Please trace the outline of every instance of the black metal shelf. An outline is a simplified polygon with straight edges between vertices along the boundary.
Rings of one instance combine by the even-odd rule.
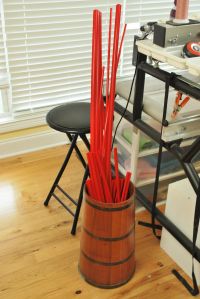
[[[179,161],[196,194],[197,194],[200,183],[200,180],[197,172],[191,161],[194,156],[200,151],[200,137],[197,136],[187,152],[184,152],[180,145],[181,145],[182,140],[177,140],[169,142],[162,141],[162,127],[167,126],[166,114],[169,89],[170,86],[191,96],[200,101],[200,89],[195,84],[193,85],[181,76],[174,73],[169,73],[163,70],[154,67],[146,62],[146,55],[138,52],[134,100],[133,107],[133,114],[127,111],[124,116],[127,120],[159,144],[158,165],[157,167],[156,178],[154,186],[154,194],[153,203],[148,200],[141,192],[140,190],[136,190],[136,197],[141,204],[159,221],[162,226],[166,228],[187,251],[194,254],[195,258],[200,262],[200,249],[195,246],[195,254],[193,251],[193,242],[183,234],[161,211],[156,208],[156,200],[159,182],[161,157],[162,157],[162,148],[164,148],[171,152]],[[142,120],[143,100],[145,80],[145,76],[146,74],[150,75],[162,81],[166,84],[161,132],[156,131],[153,127],[146,123]],[[122,115],[125,109],[119,105],[117,102],[115,105],[115,111]]]

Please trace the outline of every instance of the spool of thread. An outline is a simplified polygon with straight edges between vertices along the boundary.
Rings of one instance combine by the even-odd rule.
[[[200,42],[188,42],[188,44],[187,42],[183,48],[183,57],[190,57],[188,58],[195,57],[200,57]]]
[[[177,0],[176,9],[176,15],[174,20],[173,21],[173,22],[181,24],[188,23],[189,23],[188,17],[189,1],[190,0]]]

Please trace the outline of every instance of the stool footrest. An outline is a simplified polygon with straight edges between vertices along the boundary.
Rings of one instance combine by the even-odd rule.
[[[52,196],[66,209],[74,218],[75,215],[73,211],[66,205],[62,202],[62,201],[57,195],[53,193]]]
[[[70,200],[73,204],[77,206],[77,202],[65,191],[57,184],[57,188]]]

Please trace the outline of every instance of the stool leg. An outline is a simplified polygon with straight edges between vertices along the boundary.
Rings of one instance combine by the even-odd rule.
[[[80,134],[80,136],[86,146],[89,151],[90,149],[90,144],[86,136],[86,134]]]
[[[56,187],[65,169],[67,165],[73,150],[76,144],[77,138],[78,138],[78,134],[75,134],[71,143],[71,145],[68,152],[63,164],[59,171],[57,176],[54,182],[46,199],[44,202],[44,205],[47,206],[48,206],[48,204],[52,195],[53,194]]]
[[[75,235],[76,231],[77,224],[78,220],[81,207],[82,203],[83,196],[83,192],[86,181],[89,175],[89,170],[88,165],[85,170],[84,176],[82,182],[80,191],[78,200],[77,207],[75,212],[74,219],[71,231],[72,236],[73,235]]]
[[[75,150],[78,156],[78,157],[80,160],[84,168],[86,168],[86,163],[77,145],[75,145]],[[73,138],[71,134],[70,133],[66,133],[67,136],[72,143]]]

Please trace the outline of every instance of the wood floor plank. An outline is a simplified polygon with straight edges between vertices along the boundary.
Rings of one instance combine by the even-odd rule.
[[[0,283],[0,299],[73,299],[77,298],[84,299],[159,299],[187,299],[192,298],[172,274],[171,270],[176,266],[160,247],[159,242],[152,234],[150,229],[136,225],[136,270],[132,279],[125,285],[119,288],[108,290],[100,289],[92,286],[85,282],[78,270],[80,230],[81,224],[79,220],[77,235],[73,237],[70,233],[73,218],[53,198],[50,202],[49,207],[44,207],[43,202],[47,194],[66,153],[66,146],[57,147],[6,159],[0,161]],[[61,185],[74,195],[78,196],[83,170],[75,154],[73,154],[68,170],[63,177]],[[146,211],[137,214],[137,220],[151,219]],[[80,142],[82,152],[85,148]]]

